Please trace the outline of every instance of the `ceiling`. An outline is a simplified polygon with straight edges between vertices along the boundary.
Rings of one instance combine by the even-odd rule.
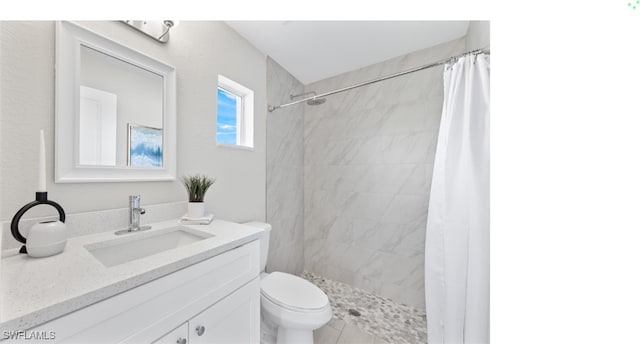
[[[469,21],[228,21],[225,22],[265,54],[272,58],[304,84],[307,84],[422,49],[462,37],[466,34]]]

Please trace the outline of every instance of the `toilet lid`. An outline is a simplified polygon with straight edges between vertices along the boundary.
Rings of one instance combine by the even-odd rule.
[[[274,272],[261,280],[261,293],[276,304],[288,308],[294,308],[308,310],[314,310],[324,308],[328,303],[328,298],[325,293],[312,283],[302,278],[290,274],[279,272]]]

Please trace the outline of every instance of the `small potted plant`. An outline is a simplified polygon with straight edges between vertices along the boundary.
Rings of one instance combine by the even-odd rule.
[[[187,216],[190,218],[200,218],[204,216],[205,209],[204,198],[207,191],[214,183],[216,179],[202,175],[196,174],[198,175],[186,176],[182,176],[182,181],[188,193],[189,199]]]

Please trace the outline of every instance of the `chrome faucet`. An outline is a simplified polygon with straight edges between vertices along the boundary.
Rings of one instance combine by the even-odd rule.
[[[145,209],[140,207],[140,195],[129,195],[129,211],[128,228],[119,230],[115,232],[115,235],[121,235],[144,230],[151,229],[151,226],[140,226],[140,215],[145,214]]]
[[[128,230],[129,232],[136,231],[146,228],[140,228],[140,215],[145,214],[145,209],[140,207],[140,195],[129,195],[129,217]]]

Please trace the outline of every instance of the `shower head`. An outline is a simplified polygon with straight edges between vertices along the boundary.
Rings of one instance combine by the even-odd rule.
[[[326,98],[317,98],[313,97],[313,98],[308,99],[306,103],[313,106],[322,104],[326,102]],[[295,95],[290,95],[290,99],[293,100],[296,98],[302,97],[304,96],[311,95],[315,96],[316,95],[316,91],[312,91],[304,93]]]
[[[326,102],[326,99],[324,98],[314,98],[307,100],[306,104],[310,105],[315,106],[313,105],[318,105],[322,104]]]

